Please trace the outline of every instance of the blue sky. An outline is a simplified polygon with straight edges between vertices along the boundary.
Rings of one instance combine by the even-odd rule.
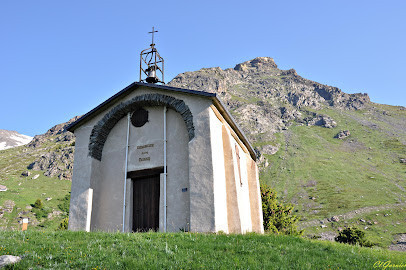
[[[129,84],[139,79],[139,52],[150,45],[150,37],[147,33],[153,25],[159,31],[155,37],[158,50],[165,60],[165,78],[167,82],[179,73],[197,70],[203,67],[233,68],[236,64],[261,56],[273,57],[281,69],[295,68],[299,75],[318,82],[338,87],[348,93],[367,92],[373,102],[406,106],[405,76],[406,70],[406,1],[348,1],[344,0],[310,1],[137,1],[72,0],[68,1],[42,0],[1,0],[0,5],[0,116],[0,129],[14,130],[31,136],[43,133],[52,126],[88,111]]]

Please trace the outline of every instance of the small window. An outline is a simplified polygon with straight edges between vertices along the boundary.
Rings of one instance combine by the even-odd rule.
[[[136,127],[141,127],[145,125],[148,121],[148,111],[143,108],[139,108],[133,112],[131,118],[131,123]]]

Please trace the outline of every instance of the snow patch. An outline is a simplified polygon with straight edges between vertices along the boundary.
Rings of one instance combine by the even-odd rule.
[[[10,148],[10,146],[7,147],[7,143],[5,142],[0,142],[0,150],[4,150]]]
[[[16,142],[19,146],[22,145],[29,143],[33,138],[29,136],[20,134],[16,135],[11,135],[10,138],[11,139],[15,140]]]
[[[19,134],[17,131],[0,130],[0,150],[3,150],[15,147],[24,145],[30,142],[33,138],[33,137],[27,135]]]

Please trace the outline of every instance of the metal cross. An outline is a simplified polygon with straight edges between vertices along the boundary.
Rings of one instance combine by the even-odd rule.
[[[154,33],[159,31],[155,31],[153,26],[152,28],[152,32],[147,32],[152,34],[152,44],[154,44]]]

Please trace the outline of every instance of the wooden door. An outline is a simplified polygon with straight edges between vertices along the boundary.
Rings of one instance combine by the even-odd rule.
[[[157,231],[159,228],[159,206],[160,184],[160,179],[159,175],[145,176],[147,177],[133,179],[133,231],[144,231],[153,230]]]

